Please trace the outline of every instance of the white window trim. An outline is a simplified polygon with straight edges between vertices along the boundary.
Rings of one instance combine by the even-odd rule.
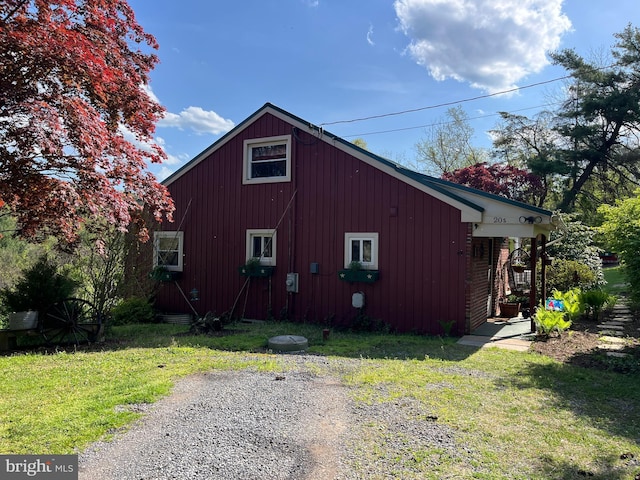
[[[243,147],[243,153],[244,157],[243,164],[243,184],[257,184],[270,183],[291,182],[291,135],[283,135],[281,136],[267,137],[255,139],[250,139],[244,140]],[[286,173],[284,176],[251,178],[251,167],[250,169],[251,158],[250,154],[251,148],[273,144],[281,144],[286,143]]]
[[[252,252],[253,238],[255,236],[271,236],[271,249],[272,255],[270,258],[260,257],[260,265],[271,266],[276,266],[276,260],[277,244],[276,231],[272,229],[248,229],[246,232],[246,260],[253,258]]]
[[[159,241],[160,238],[178,238],[178,265],[174,266],[172,265],[163,267],[170,271],[183,271],[184,236],[183,231],[154,231],[153,260],[153,266],[155,267],[159,266],[157,262]]]
[[[361,262],[363,269],[374,270],[378,270],[378,257],[379,243],[378,245],[379,235],[377,232],[345,232],[344,251],[344,268],[348,268],[351,261],[351,240],[372,240],[372,262]]]

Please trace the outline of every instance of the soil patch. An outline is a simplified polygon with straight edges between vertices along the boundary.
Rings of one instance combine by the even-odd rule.
[[[634,314],[631,321],[621,322],[623,328],[620,338],[624,340],[624,347],[611,356],[607,350],[598,347],[605,343],[600,332],[604,329],[597,326],[602,323],[586,318],[582,318],[574,322],[568,331],[556,336],[546,339],[538,339],[532,343],[531,350],[552,358],[560,362],[582,367],[618,371],[626,373],[640,371],[640,322]],[[606,316],[602,321],[616,321],[615,311]],[[625,353],[628,355],[623,357],[620,353]],[[626,316],[632,315],[626,312]]]

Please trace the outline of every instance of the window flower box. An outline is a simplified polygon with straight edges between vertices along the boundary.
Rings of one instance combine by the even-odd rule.
[[[372,283],[376,282],[379,278],[379,270],[361,270],[345,269],[338,271],[339,279],[351,283],[361,282],[362,283]]]
[[[156,267],[150,273],[148,277],[156,281],[163,282],[163,283],[175,281],[179,279],[182,273],[178,271],[170,271],[163,267]]]
[[[275,270],[275,266],[264,266],[266,265],[250,266],[244,265],[238,268],[239,273],[243,276],[252,277],[268,277],[272,276]]]

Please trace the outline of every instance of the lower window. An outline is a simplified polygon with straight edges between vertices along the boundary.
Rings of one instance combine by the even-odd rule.
[[[345,248],[344,267],[346,268],[354,262],[359,263],[364,269],[378,269],[378,233],[374,232],[359,233],[351,232],[345,234]]]
[[[183,271],[183,250],[184,236],[182,231],[163,231],[161,232],[154,232],[154,267],[163,267],[170,271]]]
[[[248,260],[253,258],[258,259],[261,265],[276,266],[276,232],[272,230],[260,229],[252,229],[247,231],[247,235],[246,248],[247,252],[246,259]]]

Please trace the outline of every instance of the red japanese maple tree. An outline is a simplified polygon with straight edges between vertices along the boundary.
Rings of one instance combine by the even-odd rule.
[[[527,203],[541,207],[545,198],[545,190],[544,185],[540,177],[528,171],[506,164],[499,163],[495,164],[488,164],[484,162],[450,172],[446,172],[442,175],[443,179],[467,186],[490,193],[503,196],[510,199]]]
[[[132,222],[140,225],[143,237],[147,234],[141,214],[145,208],[158,220],[172,217],[173,203],[168,192],[147,169],[146,161],[160,162],[167,156],[152,138],[156,122],[165,111],[145,90],[151,72],[158,60],[153,51],[157,46],[155,38],[142,30],[126,0],[1,0],[0,5],[0,200],[18,220],[18,235],[35,240],[45,234],[52,234],[67,242],[73,242],[85,222],[114,225],[121,230],[126,230]]]

